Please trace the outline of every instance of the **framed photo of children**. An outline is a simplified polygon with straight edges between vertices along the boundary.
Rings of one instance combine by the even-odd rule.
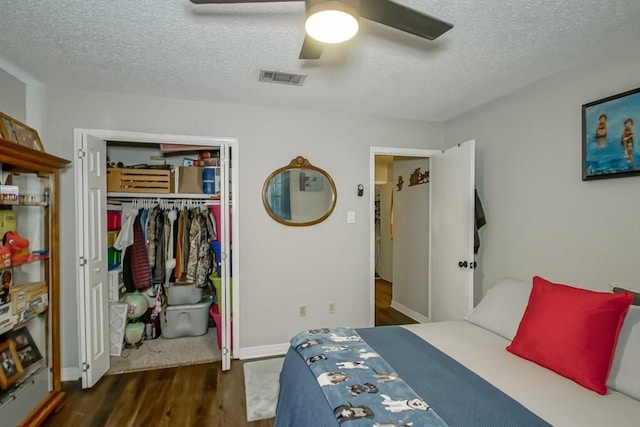
[[[26,326],[10,332],[7,335],[15,342],[16,352],[24,370],[29,366],[42,359],[42,356]]]
[[[35,129],[29,127],[23,123],[5,114],[0,112],[0,136],[5,140],[19,144],[38,151],[44,151],[43,145],[37,132]]]
[[[0,386],[2,389],[6,389],[16,382],[23,374],[23,369],[16,351],[15,342],[10,339],[0,345]]]
[[[583,158],[583,170],[582,179],[586,180],[618,177],[636,175],[640,175],[640,147],[636,144],[635,125],[640,123],[640,88],[586,104],[582,106],[583,138],[582,146]]]

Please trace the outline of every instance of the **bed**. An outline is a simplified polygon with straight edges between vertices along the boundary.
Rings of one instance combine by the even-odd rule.
[[[587,383],[588,388],[576,382],[584,382],[583,378],[568,378],[504,349],[522,340],[525,319],[530,319],[534,310],[532,284],[508,279],[499,282],[465,320],[390,327],[356,329],[361,338],[391,366],[397,375],[421,397],[447,426],[640,426],[640,307],[629,307],[631,301],[619,310],[619,322],[612,343],[612,360],[608,360],[605,393]],[[345,420],[337,417],[317,378],[304,354],[291,347],[287,353],[281,375],[275,427],[337,426],[342,425],[396,426],[407,425],[417,427],[422,424],[401,423],[395,413],[385,413],[382,421],[369,419]],[[571,307],[554,308],[552,315],[570,317],[568,323],[579,317],[588,305],[571,293]],[[606,320],[586,316],[586,339],[595,338],[599,343],[608,341],[598,329]],[[355,407],[361,397],[381,400],[379,396],[368,396],[364,393],[348,399]],[[582,355],[572,355],[570,370],[580,365]],[[557,326],[544,332],[545,337],[563,327]],[[545,308],[552,307],[553,302],[545,301]]]

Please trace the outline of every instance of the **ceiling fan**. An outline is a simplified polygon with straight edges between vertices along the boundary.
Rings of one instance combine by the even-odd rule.
[[[452,28],[453,25],[439,19],[399,4],[389,0],[304,0],[306,8],[305,36],[300,54],[298,59],[320,59],[325,43],[333,44],[345,41],[354,36],[358,30],[358,18],[364,18],[429,40],[433,40]],[[189,0],[195,4],[231,4],[303,1],[303,0]]]

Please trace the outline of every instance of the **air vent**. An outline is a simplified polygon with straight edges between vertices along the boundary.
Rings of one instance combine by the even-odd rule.
[[[259,81],[263,82],[272,83],[277,83],[301,86],[307,76],[303,74],[297,74],[274,71],[264,70],[260,71]]]

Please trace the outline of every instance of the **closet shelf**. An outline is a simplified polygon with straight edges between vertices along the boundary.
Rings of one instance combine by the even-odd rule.
[[[137,193],[115,192],[108,192],[106,197],[113,199],[125,199],[123,200],[144,198],[159,199],[200,199],[215,203],[220,203],[220,197],[209,194],[198,194],[176,193],[163,194],[153,193]]]
[[[44,202],[26,202],[12,201],[2,200],[4,201],[0,201],[0,206],[33,206],[44,207],[48,206],[48,203]]]
[[[42,261],[47,260],[50,258],[48,254],[44,255],[40,255],[32,254],[32,257],[25,261],[16,263],[12,263],[11,265],[4,266],[0,266],[0,271],[7,270],[24,265]]]
[[[4,407],[8,403],[14,400],[22,393],[30,388],[35,382],[34,376],[47,369],[45,360],[40,360],[33,365],[27,368],[18,382],[8,389],[0,392],[0,408]]]

